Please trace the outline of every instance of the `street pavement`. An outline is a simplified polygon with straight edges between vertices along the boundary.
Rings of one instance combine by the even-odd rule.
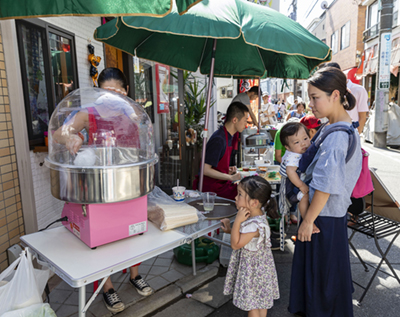
[[[236,317],[247,316],[247,313],[240,310],[233,305],[230,297],[222,295],[225,271],[220,269],[219,277],[204,285],[196,291],[190,299],[184,297],[156,313],[148,316],[162,317],[171,316],[182,317],[186,316],[195,317]],[[363,291],[359,286],[354,285],[355,291],[353,295],[354,317],[396,317],[400,316],[400,285],[394,278],[379,272],[359,307],[356,303]],[[400,174],[400,151],[391,149],[378,149],[367,143],[362,142],[362,147],[370,153],[369,162],[370,168],[377,168],[377,173],[396,200],[400,201],[400,188],[399,184]],[[295,245],[288,238],[284,252],[278,251],[273,252],[277,269],[281,298],[275,302],[274,307],[268,311],[268,317],[285,317],[294,316],[287,311],[289,295],[292,260]],[[380,256],[373,239],[368,238],[362,234],[356,233],[353,243],[363,259],[369,264],[376,265],[380,262]],[[374,270],[370,268],[369,272],[365,272],[363,267],[352,251],[351,258],[353,281],[366,286],[372,276]],[[387,257],[400,277],[400,237],[395,242]],[[392,237],[387,237],[378,241],[385,251]],[[290,233],[295,233],[296,228],[291,226],[287,237],[290,238]],[[382,271],[389,272],[387,265],[382,265]]]

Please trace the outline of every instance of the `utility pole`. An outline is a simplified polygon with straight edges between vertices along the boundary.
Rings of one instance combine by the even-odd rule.
[[[392,22],[393,0],[381,0],[380,24],[379,37],[379,47],[378,68],[376,84],[375,105],[375,119],[374,126],[375,130],[373,143],[374,147],[382,148],[386,148],[386,140],[389,122],[388,110],[389,98],[390,76],[390,67],[392,38]]]

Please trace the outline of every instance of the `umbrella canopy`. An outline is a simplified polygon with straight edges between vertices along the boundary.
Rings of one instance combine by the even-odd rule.
[[[156,17],[161,17],[166,15],[171,12],[174,0],[21,0],[17,1],[13,0],[0,0],[0,19],[15,19],[52,16],[128,16],[142,15]],[[176,0],[177,12],[182,15],[191,7],[202,0]]]
[[[215,76],[262,77],[272,77],[305,79],[309,77],[310,71],[318,65],[331,59],[331,52],[330,48],[297,23],[275,10],[246,1],[238,0],[205,0],[192,8],[185,15],[180,16],[175,6],[171,13],[162,18],[144,17],[119,17],[97,28],[94,35],[95,39],[139,57],[158,62],[189,71],[196,71],[199,67],[202,74],[209,74],[212,54],[213,39],[218,39],[218,47],[215,58]]]

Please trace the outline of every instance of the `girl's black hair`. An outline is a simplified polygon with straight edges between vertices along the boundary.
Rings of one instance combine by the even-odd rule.
[[[243,189],[250,199],[257,199],[260,203],[266,214],[270,217],[275,219],[280,217],[280,216],[277,210],[278,208],[277,203],[275,199],[271,197],[272,193],[272,189],[270,184],[263,178],[259,176],[250,176],[242,179],[240,185]]]
[[[356,103],[356,99],[347,89],[347,80],[346,76],[340,69],[333,67],[324,67],[316,71],[314,75],[307,80],[307,82],[318,89],[324,91],[329,97],[334,90],[338,90],[340,94],[340,101],[343,105],[345,110],[351,110],[355,107]]]
[[[110,68],[105,68],[100,74],[98,78],[98,82],[100,89],[106,81],[113,80],[118,81],[123,88],[127,91],[127,89],[128,83],[126,78],[122,71],[117,68],[109,67]]]

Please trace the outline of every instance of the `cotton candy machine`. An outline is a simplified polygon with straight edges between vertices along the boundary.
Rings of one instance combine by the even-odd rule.
[[[50,168],[52,196],[66,202],[61,215],[69,218],[62,224],[91,248],[141,233],[147,231],[147,194],[154,189],[154,165],[158,162],[155,152],[152,122],[142,107],[129,98],[117,93],[97,88],[86,88],[73,91],[60,102],[50,119],[49,128],[49,154],[44,163]]]

